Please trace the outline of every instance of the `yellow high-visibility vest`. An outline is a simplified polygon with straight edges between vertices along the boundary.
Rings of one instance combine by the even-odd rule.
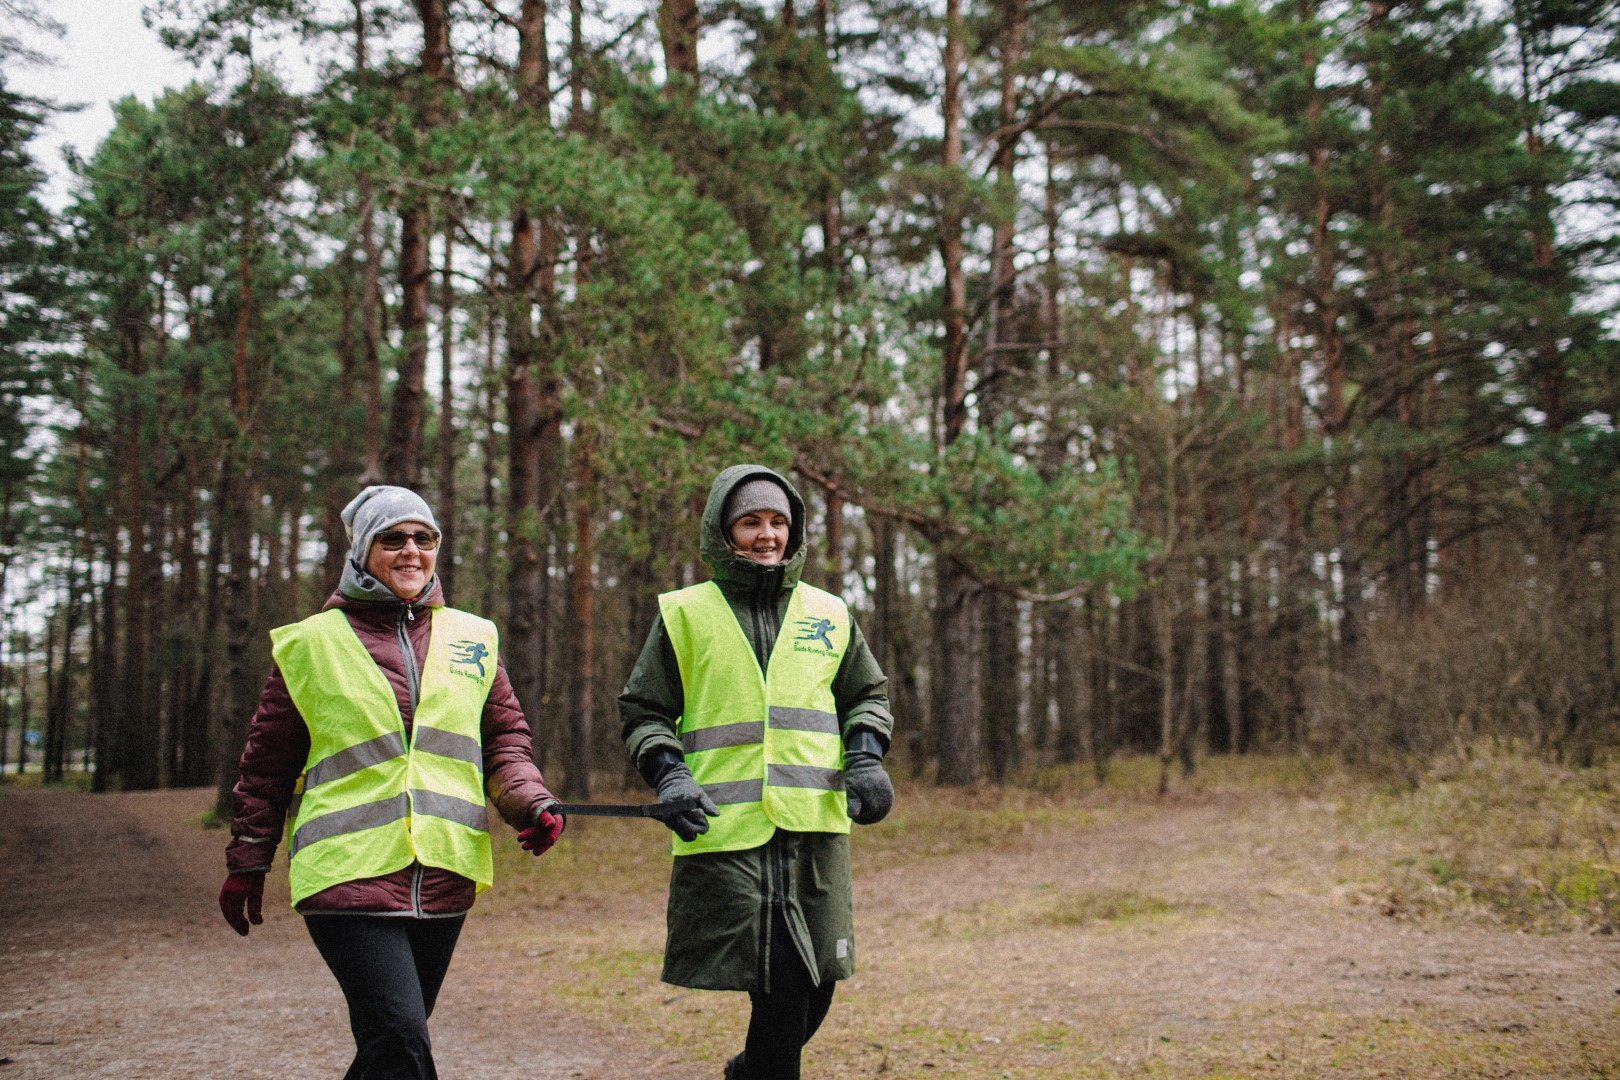
[[[792,591],[783,625],[763,674],[747,638],[718,585],[708,582],[659,596],[660,611],[676,655],[684,692],[684,711],[676,726],[690,770],[721,812],[709,821],[709,832],[690,842],[673,839],[675,855],[747,849],[765,843],[777,829],[848,834],[850,828],[843,777],[843,745],[832,685],[850,640],[851,621],[842,599],[801,582]]]
[[[499,635],[493,622],[442,606],[432,610],[431,634],[409,741],[394,690],[341,611],[334,608],[271,632],[274,658],[310,734],[310,749],[287,828],[292,904],[338,883],[392,873],[416,862],[454,872],[474,881],[480,893],[494,881],[485,802],[480,718],[496,674]]]

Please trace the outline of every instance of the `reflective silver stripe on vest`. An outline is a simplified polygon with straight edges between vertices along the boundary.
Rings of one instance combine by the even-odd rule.
[[[305,774],[305,790],[352,774],[365,768],[405,755],[404,735],[399,732],[390,732],[333,753],[310,767]]]
[[[482,772],[483,754],[480,741],[469,736],[424,725],[416,725],[413,735],[413,749],[472,764]]]
[[[702,785],[703,789],[717,805],[756,802],[762,801],[763,795],[763,780],[749,780],[715,783]]]
[[[811,788],[829,790],[840,790],[844,788],[843,774],[842,770],[803,765],[779,765],[773,764],[768,767],[768,776],[771,784],[778,787]]]
[[[421,814],[446,819],[479,831],[488,831],[488,821],[484,803],[475,803],[452,796],[423,789],[413,789],[411,793],[416,811]]]
[[[337,836],[383,826],[405,817],[410,809],[407,797],[403,792],[389,799],[335,811],[310,820],[296,830],[289,844],[289,858],[296,854],[305,846]]]
[[[769,722],[773,729],[818,732],[836,735],[841,734],[836,714],[813,709],[771,706],[769,710]]]
[[[689,753],[737,746],[757,744],[763,742],[765,725],[761,722],[741,722],[683,731],[680,737],[684,750]]]

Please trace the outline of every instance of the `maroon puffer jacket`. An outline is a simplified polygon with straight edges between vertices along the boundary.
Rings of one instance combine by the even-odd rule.
[[[295,706],[279,669],[272,670],[252,720],[233,794],[232,838],[226,852],[230,873],[264,872],[270,869],[297,779],[305,766],[311,744],[306,723]],[[530,731],[503,664],[499,664],[482,716],[481,727],[486,792],[503,819],[516,830],[529,826],[541,809],[555,800],[532,761]],[[473,881],[449,871],[417,864],[382,877],[359,879],[331,887],[299,903],[299,912],[372,912],[417,915],[448,915],[468,911],[477,893]],[[444,605],[442,591],[436,579],[426,596],[413,602],[357,602],[335,592],[322,608],[340,607],[394,690],[408,735],[414,713],[396,629],[403,623],[415,654],[417,671],[424,666],[432,627],[427,609]]]

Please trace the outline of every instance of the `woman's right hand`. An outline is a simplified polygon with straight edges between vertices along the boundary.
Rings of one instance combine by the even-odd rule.
[[[248,936],[250,924],[257,925],[262,924],[262,899],[265,875],[261,873],[248,874],[228,874],[219,892],[219,905],[225,919],[239,935]]]
[[[559,804],[552,802],[537,812],[533,825],[518,832],[518,839],[521,846],[535,856],[542,855],[554,845],[566,827],[566,816],[552,810]]]

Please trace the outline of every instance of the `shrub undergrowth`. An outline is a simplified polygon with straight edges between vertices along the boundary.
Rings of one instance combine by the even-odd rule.
[[[1614,933],[1620,918],[1620,765],[1606,764],[1578,770],[1512,751],[1476,750],[1432,766],[1411,790],[1379,792],[1368,803],[1368,824],[1407,835],[1414,849],[1394,858],[1389,874],[1390,904],[1395,913],[1486,922],[1529,931]]]

